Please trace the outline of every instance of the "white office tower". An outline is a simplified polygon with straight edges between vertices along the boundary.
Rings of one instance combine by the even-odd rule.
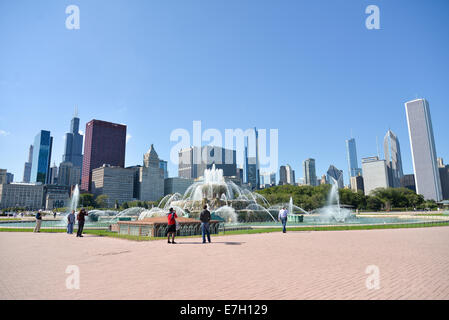
[[[388,171],[387,167],[386,160],[381,160],[376,156],[374,157],[362,158],[362,164],[363,178],[365,194],[368,195],[373,191],[378,188],[386,188],[390,187],[389,182],[388,175]]]
[[[429,103],[424,99],[417,99],[405,103],[405,104],[413,163],[415,177],[416,189],[417,193],[422,195],[427,199],[431,199],[438,201],[442,201],[442,194],[441,183],[438,169],[434,137],[429,107]]]

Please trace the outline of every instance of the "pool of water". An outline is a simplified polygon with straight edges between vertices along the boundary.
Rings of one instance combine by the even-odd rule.
[[[303,222],[287,222],[287,226],[315,226],[338,225],[371,225],[394,224],[429,223],[439,221],[449,221],[449,216],[446,220],[418,217],[412,217],[408,216],[404,217],[394,217],[390,216],[384,217],[366,217],[362,216],[352,217],[347,219],[343,222],[338,222],[334,220],[325,219],[317,215],[304,215],[304,219]],[[226,226],[248,226],[248,225],[256,227],[278,227],[281,225],[278,221],[276,224],[273,220],[272,222],[254,222],[231,224],[226,224]]]
[[[429,218],[431,217],[391,216],[354,216],[343,222],[338,222],[334,220],[325,219],[318,215],[304,215],[304,219],[303,222],[288,222],[287,226],[306,226],[351,225],[370,225],[393,224],[403,224],[426,223],[449,221],[449,217]],[[270,221],[272,222],[256,222],[225,224],[225,227],[278,227],[282,225],[278,222]],[[0,227],[13,228],[34,228],[36,223],[33,221],[0,221]],[[105,219],[101,219],[95,222],[91,221],[87,221],[85,224],[85,229],[108,229],[111,223],[116,223],[118,219],[113,219],[109,221]],[[60,229],[66,228],[65,221],[61,220],[57,221],[49,220],[43,220],[41,228]],[[75,223],[75,228],[78,226]]]

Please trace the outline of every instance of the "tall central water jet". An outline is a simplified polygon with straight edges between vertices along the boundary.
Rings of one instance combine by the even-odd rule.
[[[200,213],[206,203],[211,211],[225,219],[225,221],[232,220],[232,222],[237,222],[237,216],[236,212],[244,212],[250,216],[265,215],[268,220],[277,221],[267,208],[271,205],[262,195],[254,193],[237,185],[232,181],[225,179],[222,169],[217,169],[214,163],[211,168],[204,170],[203,178],[192,185],[188,188],[181,199],[165,200],[164,207],[171,206],[177,206],[191,213]]]
[[[339,191],[337,181],[332,177],[332,186],[328,196],[327,206],[318,210],[322,220],[328,221],[345,222],[345,220],[353,216],[352,211],[347,209],[341,208],[340,203]]]
[[[78,206],[80,195],[79,187],[78,184],[74,187],[72,198],[70,204],[70,211],[71,213],[74,209],[76,212],[76,210]]]

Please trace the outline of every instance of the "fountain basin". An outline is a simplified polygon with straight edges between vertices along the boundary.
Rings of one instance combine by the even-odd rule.
[[[166,236],[166,231],[168,226],[166,217],[152,217],[134,221],[121,221],[117,222],[119,234],[139,236],[162,237]],[[179,217],[176,219],[180,225],[180,230],[176,231],[178,236],[186,236],[201,235],[201,221],[195,219]],[[218,234],[221,222],[216,220],[210,220],[210,234]]]
[[[287,216],[287,222],[294,223],[302,223],[304,220],[304,215],[292,214],[291,214]]]

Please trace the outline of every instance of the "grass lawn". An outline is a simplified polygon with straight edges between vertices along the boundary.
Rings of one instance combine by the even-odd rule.
[[[408,228],[436,227],[437,226],[449,226],[449,222],[443,222],[439,223],[428,223],[406,224],[396,224],[374,225],[357,225],[335,226],[298,227],[287,227],[287,231],[332,231],[355,230],[395,229]],[[87,229],[82,233],[104,237],[110,237],[129,240],[140,241],[161,240],[165,240],[165,237],[151,237],[120,234],[106,230],[97,230]],[[269,233],[274,232],[281,232],[281,227],[276,228],[262,228],[247,230],[237,230],[221,232],[217,235],[228,235],[251,234]],[[33,232],[33,228],[0,228],[0,232]],[[64,229],[47,229],[41,228],[41,233],[63,233],[67,231]],[[194,236],[179,236],[176,238],[196,238],[200,237],[198,234]],[[75,228],[74,233],[77,232]]]

